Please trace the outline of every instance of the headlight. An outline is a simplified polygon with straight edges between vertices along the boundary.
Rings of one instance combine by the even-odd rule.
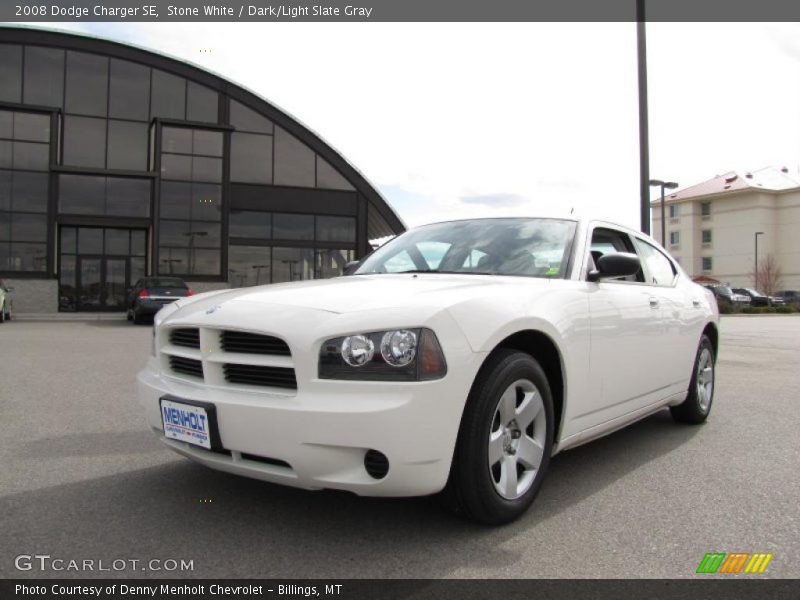
[[[401,329],[358,334],[330,339],[322,344],[319,360],[319,377],[323,379],[390,381],[414,381],[438,379],[446,375],[446,364],[440,345],[433,331],[426,329]]]

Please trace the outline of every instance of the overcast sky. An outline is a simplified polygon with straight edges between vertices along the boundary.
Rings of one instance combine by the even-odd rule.
[[[208,68],[268,99],[317,132],[373,182],[410,226],[455,217],[586,212],[638,228],[638,138],[635,24],[391,24],[387,23],[125,24],[76,23],[55,25],[157,50]],[[787,166],[796,174],[800,163],[800,26],[793,24],[648,24],[651,177],[676,180],[684,187],[730,170],[754,170],[768,165]]]

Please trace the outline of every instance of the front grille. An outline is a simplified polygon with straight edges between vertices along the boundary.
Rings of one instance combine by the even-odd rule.
[[[170,343],[177,346],[181,346],[191,348],[200,348],[199,330],[195,328],[179,328],[170,330]]]
[[[222,350],[229,352],[269,355],[291,356],[288,345],[282,340],[273,336],[256,334],[236,331],[222,331],[220,335],[220,342]]]
[[[277,367],[253,365],[233,364],[224,364],[224,372],[226,381],[230,383],[291,389],[297,389],[297,384],[295,376],[294,369],[290,368]]]
[[[179,356],[169,356],[170,367],[174,372],[194,377],[203,378],[203,371],[202,362],[199,360],[181,357]]]

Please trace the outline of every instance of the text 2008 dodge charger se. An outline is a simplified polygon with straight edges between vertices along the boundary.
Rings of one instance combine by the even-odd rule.
[[[443,492],[443,498],[460,513],[486,523],[506,523],[524,512],[538,492],[552,454],[609,433],[668,405],[677,422],[701,423],[712,408],[719,314],[711,293],[690,281],[678,265],[650,237],[606,222],[539,218],[458,220],[425,226],[400,235],[365,259],[351,276],[208,293],[181,299],[161,310],[155,320],[153,356],[138,377],[140,397],[150,423],[167,446],[193,460],[218,470],[308,489],[335,488],[373,496],[410,496]]]

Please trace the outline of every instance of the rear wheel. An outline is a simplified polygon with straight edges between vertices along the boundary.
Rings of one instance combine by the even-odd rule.
[[[133,319],[133,323],[138,325],[142,324],[146,321],[145,320],[144,316],[140,315],[134,308],[132,318]]]
[[[693,374],[690,383],[688,395],[682,404],[669,408],[674,420],[685,423],[698,424],[706,420],[710,412],[713,398],[715,383],[715,360],[713,344],[705,333],[701,338],[694,364]]]
[[[514,520],[526,511],[538,492],[548,466],[554,433],[552,397],[546,375],[537,361],[525,353],[504,349],[495,353],[481,370],[467,401],[448,483],[443,493],[444,502],[459,515],[487,524],[503,524]]]

